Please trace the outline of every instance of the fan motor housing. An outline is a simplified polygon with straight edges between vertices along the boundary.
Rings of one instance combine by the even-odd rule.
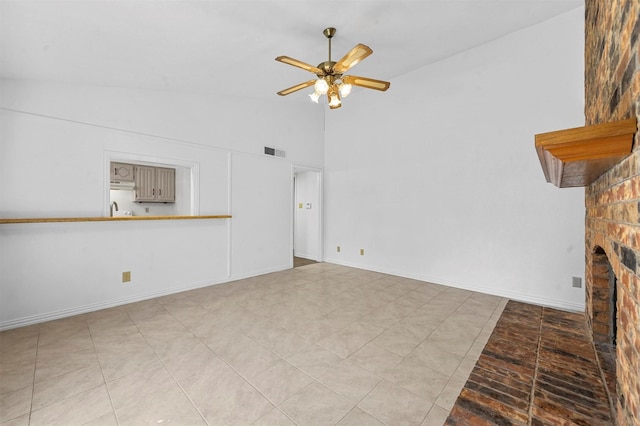
[[[335,61],[325,61],[319,64],[318,64],[317,68],[321,69],[323,72],[323,74],[316,74],[320,77],[324,76],[325,75],[331,75],[337,77],[335,78],[339,78],[342,74],[336,74],[332,71],[336,63]]]

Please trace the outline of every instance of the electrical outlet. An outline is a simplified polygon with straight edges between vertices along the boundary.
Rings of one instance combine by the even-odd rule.
[[[122,281],[123,283],[132,281],[131,280],[131,272],[129,271],[124,271],[126,272],[122,272]]]
[[[360,255],[364,255],[364,249],[360,249]]]
[[[582,281],[581,277],[572,277],[572,287],[577,288],[582,288]]]
[[[340,252],[341,251],[341,247],[339,246],[337,246],[337,250],[335,251]]]

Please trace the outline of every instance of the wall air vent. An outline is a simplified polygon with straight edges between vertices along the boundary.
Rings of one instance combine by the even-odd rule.
[[[286,151],[264,146],[264,151],[265,155],[275,156],[283,158],[287,157],[286,156]]]

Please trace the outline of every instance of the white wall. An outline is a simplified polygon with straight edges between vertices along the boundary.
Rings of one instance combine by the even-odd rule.
[[[296,181],[295,188],[294,216],[295,214],[294,227],[294,254],[299,257],[305,258],[318,261],[322,260],[321,245],[321,222],[322,218],[321,213],[321,195],[320,191],[322,174],[319,172],[299,172],[295,174]]]
[[[324,112],[321,108],[301,108],[299,104],[279,97],[269,102],[251,99],[210,96],[196,93],[166,92],[108,87],[69,85],[17,80],[2,80],[0,105],[4,108],[71,120],[92,125],[168,139],[177,144],[193,144],[246,153],[263,154],[264,144],[287,151],[287,160],[311,167],[321,167],[324,163],[322,142],[324,129],[322,119]]]
[[[394,80],[387,94],[355,89],[340,110],[328,112],[323,124],[324,108],[307,108],[279,99],[269,102],[193,94],[1,80],[0,151],[0,217],[102,216],[107,212],[105,157],[117,153],[199,165],[198,214],[232,213],[232,220],[0,225],[0,328],[7,328],[289,267],[291,251],[292,164],[325,170],[325,260],[492,293],[552,306],[581,309],[584,303],[583,290],[571,288],[571,276],[584,276],[583,190],[559,189],[545,183],[533,146],[533,134],[583,124],[583,8]],[[287,151],[287,160],[262,155],[264,144]],[[132,283],[121,284],[121,271],[132,271]]]
[[[0,217],[45,217],[106,216],[108,209],[108,157],[119,153],[125,156],[158,158],[169,164],[197,164],[199,201],[197,214],[232,214],[232,220],[27,224],[0,225],[0,328],[7,328],[290,267],[292,243],[291,238],[292,162],[321,168],[323,160],[323,112],[316,108],[303,108],[275,98],[272,103],[229,98],[208,98],[201,95],[4,80],[2,84],[2,109],[0,117]],[[264,144],[287,150],[287,160],[264,156]],[[122,284],[121,272],[131,271],[132,283]],[[291,119],[273,120],[274,115]],[[271,227],[269,232],[263,232],[265,224]]]
[[[559,189],[546,182],[534,148],[534,134],[583,125],[583,78],[584,8],[579,9],[393,80],[388,93],[359,90],[346,99],[342,108],[326,114],[325,163],[325,260],[495,294],[546,305],[578,310],[584,308],[584,289],[571,288],[572,276],[584,276],[584,189]],[[362,247],[366,255],[358,255]]]
[[[250,276],[292,267],[292,217],[290,205],[293,198],[292,189],[292,168],[290,164],[277,158],[269,158],[234,155],[232,161],[232,208],[234,213],[232,233],[231,264],[235,276]]]

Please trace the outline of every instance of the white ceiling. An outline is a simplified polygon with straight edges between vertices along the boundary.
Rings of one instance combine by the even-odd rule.
[[[332,43],[332,60],[337,60],[357,43],[369,45],[375,53],[353,69],[353,74],[391,81],[408,72],[581,6],[584,0],[456,0],[388,1],[228,0],[0,0],[0,77],[12,79],[28,79],[110,86],[220,93],[258,98],[275,98],[277,91],[314,77],[308,72],[274,61],[275,56],[286,55],[314,65],[327,59],[327,41],[321,32],[326,26],[337,27],[337,33]],[[287,97],[293,100],[307,100],[304,90]]]

